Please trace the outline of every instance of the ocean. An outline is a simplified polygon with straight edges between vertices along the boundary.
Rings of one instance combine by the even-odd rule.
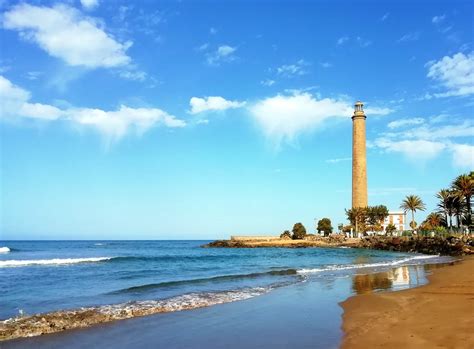
[[[245,249],[201,248],[207,241],[0,241],[0,319],[4,320],[21,314],[26,315],[86,307],[144,307],[160,305],[168,312],[239,301],[261,296],[292,285],[304,283],[318,283],[327,284],[342,278],[351,278],[352,293],[412,287],[426,282],[423,265],[449,262],[453,258],[415,254],[345,248],[265,248]],[[387,272],[383,280],[363,280],[358,276],[376,272]]]

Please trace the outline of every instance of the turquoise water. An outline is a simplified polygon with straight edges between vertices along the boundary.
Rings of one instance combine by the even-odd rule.
[[[307,282],[331,283],[340,278],[353,277],[354,292],[364,289],[365,281],[354,276],[370,272],[400,269],[399,273],[389,276],[391,288],[406,287],[421,281],[405,276],[403,266],[446,262],[450,258],[404,253],[342,248],[316,248],[298,249],[276,248],[241,249],[201,248],[205,241],[1,241],[0,265],[0,319],[6,319],[22,313],[31,314],[83,307],[130,304],[138,306],[149,301],[157,301],[171,305],[170,309],[180,310],[182,305],[205,300],[209,305],[233,302],[256,297],[273,292],[280,288]],[[380,289],[387,288],[385,281],[380,283]]]

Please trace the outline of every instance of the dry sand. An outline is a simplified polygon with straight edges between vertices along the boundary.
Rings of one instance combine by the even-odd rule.
[[[474,349],[474,258],[468,257],[460,263],[434,270],[433,275],[428,276],[429,284],[418,288],[395,292],[386,292],[365,294],[352,297],[340,304],[344,308],[343,320],[343,329],[345,333],[342,348],[354,349],[359,348],[399,348],[406,349],[437,348]]]

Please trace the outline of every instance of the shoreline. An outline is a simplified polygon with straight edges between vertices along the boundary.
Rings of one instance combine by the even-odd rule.
[[[0,343],[11,340],[32,337],[93,327],[102,324],[117,322],[123,320],[149,316],[160,313],[170,313],[209,307],[215,305],[245,300],[260,295],[268,293],[273,287],[263,289],[261,287],[250,292],[244,293],[245,290],[224,291],[210,294],[203,293],[199,298],[195,295],[184,295],[161,300],[137,301],[115,304],[54,311],[52,312],[8,319],[0,322]],[[297,275],[298,271],[289,269],[285,273]],[[368,268],[376,266],[361,264],[362,267]],[[381,272],[373,271],[363,274],[376,274]],[[338,304],[345,298],[341,298],[334,304]],[[303,274],[309,271],[301,270]],[[416,259],[421,257],[412,257]]]
[[[204,248],[316,248],[320,247],[331,248],[352,248],[381,250],[399,252],[410,252],[426,254],[434,254],[454,256],[469,255],[474,255],[474,239],[470,236],[450,236],[446,237],[436,236],[417,236],[409,237],[387,236],[367,236],[360,238],[349,238],[342,234],[333,234],[325,237],[312,235],[303,239],[294,240],[290,239],[269,237],[269,239],[257,238],[250,237],[243,239],[217,240],[201,246]]]
[[[472,348],[474,341],[474,316],[474,257],[466,257],[460,262],[455,262],[451,265],[445,266],[428,275],[428,283],[422,286],[405,290],[355,295],[340,303],[344,312],[342,318],[342,327],[344,334],[341,347],[350,349],[379,347],[388,348],[432,348],[436,347],[455,348]]]

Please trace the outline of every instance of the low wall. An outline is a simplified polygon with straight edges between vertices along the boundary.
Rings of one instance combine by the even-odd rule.
[[[234,241],[267,241],[278,240],[281,238],[277,236],[231,236],[231,240]]]

